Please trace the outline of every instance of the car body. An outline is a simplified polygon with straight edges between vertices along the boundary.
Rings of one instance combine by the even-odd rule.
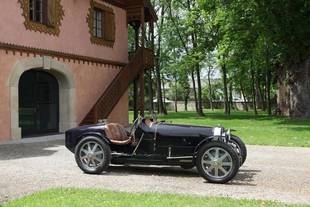
[[[232,179],[246,158],[241,156],[245,146],[239,147],[241,139],[232,135],[222,127],[211,127],[171,124],[163,122],[155,122],[142,118],[138,118],[134,123],[131,130],[126,129],[128,140],[123,140],[123,142],[116,142],[109,138],[109,133],[112,131],[107,131],[109,125],[105,124],[88,125],[68,130],[66,133],[66,146],[71,152],[75,153],[76,162],[82,170],[87,173],[99,173],[108,167],[109,164],[132,164],[155,165],[177,165],[187,169],[196,166],[201,175],[210,182],[223,183]],[[198,169],[204,168],[202,162],[206,159],[206,162],[214,167],[213,174],[216,174],[215,169],[218,168],[217,174],[226,171],[224,167],[219,168],[220,159],[214,159],[224,154],[230,155],[224,159],[231,161],[232,169],[231,175],[220,179],[213,179],[212,176],[204,176],[206,169]],[[93,151],[102,151],[101,159],[95,156],[91,149],[96,147],[101,149],[93,149]],[[105,160],[104,167],[97,167],[99,160]],[[210,153],[208,158],[203,158],[203,153]],[[116,132],[120,135],[118,131],[120,127],[115,125]],[[238,140],[239,144],[232,141],[232,138]],[[197,166],[197,159],[200,159],[200,166]],[[200,150],[210,144],[203,152]],[[210,145],[213,151],[207,152],[206,150],[210,149]],[[86,166],[91,165],[93,169]],[[107,154],[102,152],[107,150]],[[210,157],[214,157],[212,161]]]

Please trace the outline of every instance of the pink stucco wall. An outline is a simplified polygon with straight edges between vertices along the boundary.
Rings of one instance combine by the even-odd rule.
[[[87,114],[91,108],[95,103],[111,82],[113,77],[119,72],[119,69],[112,68],[111,66],[98,66],[90,64],[88,65],[87,63],[83,64],[74,63],[72,62],[65,62],[69,66],[73,73],[75,81],[76,95],[76,115],[77,121],[79,124]],[[120,103],[121,107],[114,107],[120,110],[120,112],[114,109],[109,118],[110,119],[116,121],[121,121],[124,125],[127,121],[128,111],[128,97],[126,96],[121,99]],[[125,109],[127,113],[123,113]],[[121,115],[123,116],[117,116],[117,114]]]
[[[126,62],[128,58],[127,47],[127,26],[126,11],[122,9],[105,3],[107,5],[113,8],[115,14],[116,30],[116,42],[112,50],[112,48],[91,44],[90,39],[89,28],[86,21],[87,14],[90,7],[90,0],[62,0],[61,3],[64,9],[64,16],[60,30],[61,31],[59,37],[33,31],[27,30],[24,25],[24,18],[22,15],[22,10],[17,0],[1,0],[0,25],[1,30],[0,35],[0,41],[2,42],[35,47],[76,54],[101,58],[117,61]]]
[[[12,63],[15,62],[16,58],[12,56],[7,56],[3,50],[0,50],[0,141],[4,139],[8,139],[10,136],[10,93],[9,89],[6,84],[7,83],[10,72],[11,71],[7,68],[12,68]]]
[[[75,110],[76,122],[80,123],[100,96],[112,81],[114,76],[119,72],[119,69],[112,68],[111,66],[100,66],[95,64],[81,63],[65,60],[67,61],[61,61],[66,64],[72,72],[75,84],[76,93],[75,96]],[[14,65],[19,60],[26,58],[31,58],[32,56],[28,57],[25,53],[21,55],[18,53],[6,52],[0,49],[0,141],[10,138],[10,92],[8,84],[7,84]],[[108,117],[109,122],[117,122],[124,125],[128,124],[128,96],[126,92]]]
[[[87,13],[90,6],[90,0],[61,0],[65,14],[62,23],[60,35],[57,37],[50,35],[33,31],[26,30],[23,23],[24,19],[20,5],[17,0],[1,0],[0,7],[2,12],[0,12],[0,42],[8,43],[46,49],[79,55],[95,57],[110,60],[124,62],[128,62],[127,33],[128,35],[127,27],[126,12],[122,9],[109,5],[114,11],[116,19],[116,39],[114,47],[112,48],[91,44],[89,30],[86,20]],[[75,110],[76,122],[78,123],[82,120],[99,97],[107,87],[119,70],[106,65],[99,66],[95,64],[81,63],[65,60],[65,64],[69,67],[72,72],[74,78],[76,93]],[[14,65],[17,61],[26,58],[30,58],[25,54],[7,52],[0,49],[0,141],[5,140],[10,138],[10,92],[7,83]],[[128,97],[126,92],[109,117],[109,121],[117,121],[123,124],[128,123]]]

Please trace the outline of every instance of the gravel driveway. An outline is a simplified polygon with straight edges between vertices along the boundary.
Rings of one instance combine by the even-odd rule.
[[[274,200],[289,203],[303,203],[310,204],[310,148],[299,148],[256,146],[248,146],[248,159],[235,178],[231,183],[225,185],[208,183],[198,176],[196,170],[183,170],[177,167],[157,166],[146,167],[142,166],[114,166],[110,168],[109,172],[101,175],[91,175],[83,174],[75,163],[73,154],[64,147],[64,141],[62,140],[46,141],[38,143],[32,143],[0,145],[0,203],[28,194],[53,187],[86,187],[137,192],[148,191],[168,192],[201,195],[227,196],[237,198],[241,198]]]

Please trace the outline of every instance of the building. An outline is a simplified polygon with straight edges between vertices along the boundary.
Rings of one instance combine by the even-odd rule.
[[[102,119],[107,119],[112,122],[128,124],[128,106],[127,87],[133,81],[140,80],[140,94],[143,95],[143,80],[142,75],[145,68],[153,66],[153,54],[152,50],[144,48],[144,26],[147,21],[151,26],[156,18],[155,13],[149,1],[145,0],[131,0],[125,1],[113,0],[2,0],[0,4],[1,11],[0,20],[0,141],[50,133],[63,132],[68,129],[82,124],[95,123]],[[128,28],[129,24],[135,27],[137,39],[135,55],[128,61]],[[142,112],[144,104],[140,102],[140,108]]]

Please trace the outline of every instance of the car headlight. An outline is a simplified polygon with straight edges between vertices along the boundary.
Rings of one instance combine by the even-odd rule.
[[[221,127],[214,127],[213,130],[213,135],[214,137],[221,136],[222,136],[223,132],[223,128]]]

